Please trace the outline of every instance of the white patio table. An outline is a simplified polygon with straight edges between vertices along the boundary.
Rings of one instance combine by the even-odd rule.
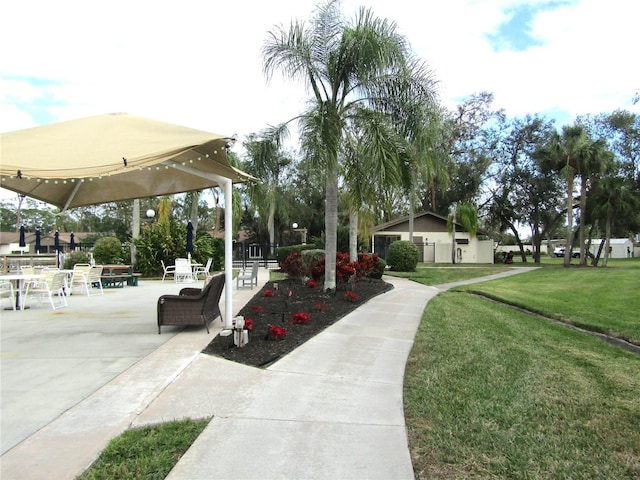
[[[15,294],[16,310],[21,310],[21,299],[22,287],[23,281],[27,280],[41,279],[45,277],[43,274],[7,274],[3,275],[0,275],[0,280],[4,280],[11,281],[15,286]]]

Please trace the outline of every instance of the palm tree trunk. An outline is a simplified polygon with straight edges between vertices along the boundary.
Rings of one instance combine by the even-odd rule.
[[[610,248],[611,228],[612,219],[612,215],[608,214],[606,219],[605,238],[605,248],[603,260],[603,267],[607,267],[609,255]]]
[[[585,229],[586,221],[586,198],[587,196],[586,191],[587,179],[586,174],[583,174],[581,178],[580,209],[580,222],[579,229],[580,251],[580,266],[586,266],[587,258],[585,245],[586,243],[586,227]]]
[[[567,179],[567,229],[565,246],[564,259],[564,267],[570,267],[572,249],[573,229],[573,174],[570,174]]]
[[[269,254],[275,254],[275,221],[276,205],[273,201],[269,206],[269,215],[267,220],[267,224],[269,235],[269,243],[270,241],[269,250]]]
[[[337,165],[327,166],[325,219],[325,267],[324,290],[335,289],[336,285],[336,264],[337,242],[337,222],[338,184]]]
[[[456,255],[456,217],[455,210],[454,208],[452,223],[452,241],[451,256],[452,264],[456,263],[455,259]]]
[[[359,220],[357,208],[353,208],[350,213],[349,224],[349,248],[350,262],[357,261],[358,257],[357,247],[358,233],[358,224]]]

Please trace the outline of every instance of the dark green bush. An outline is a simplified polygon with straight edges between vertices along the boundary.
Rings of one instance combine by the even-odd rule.
[[[80,251],[73,251],[68,254],[65,259],[63,265],[63,269],[73,269],[74,264],[89,264],[89,258],[87,253]]]
[[[401,240],[399,240],[392,243],[389,247],[386,260],[392,271],[399,271],[408,272],[415,271],[419,258],[419,252],[417,247],[413,242]]]
[[[93,249],[93,256],[95,264],[116,264],[123,263],[122,244],[118,238],[114,237],[102,237],[97,240]]]
[[[286,260],[291,254],[295,252],[299,253],[305,250],[312,250],[318,248],[312,244],[301,244],[297,245],[287,246],[278,247],[277,252],[277,260],[279,265]]]

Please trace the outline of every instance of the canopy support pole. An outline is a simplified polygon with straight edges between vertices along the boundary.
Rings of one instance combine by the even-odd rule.
[[[225,231],[224,237],[225,249],[224,265],[225,271],[225,313],[224,317],[225,329],[230,330],[233,326],[233,290],[232,251],[233,247],[232,242],[233,218],[232,197],[232,179],[221,176],[215,174],[202,172],[184,165],[178,165],[170,163],[172,167],[185,172],[212,180],[223,187],[225,204],[225,221],[224,225]]]

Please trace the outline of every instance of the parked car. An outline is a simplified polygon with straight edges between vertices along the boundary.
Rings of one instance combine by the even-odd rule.
[[[565,252],[565,248],[563,247],[558,247],[554,249],[553,256],[556,257],[561,258],[559,257],[564,257]],[[580,258],[580,251],[579,249],[575,249],[574,251],[573,249],[571,256],[574,258]]]

